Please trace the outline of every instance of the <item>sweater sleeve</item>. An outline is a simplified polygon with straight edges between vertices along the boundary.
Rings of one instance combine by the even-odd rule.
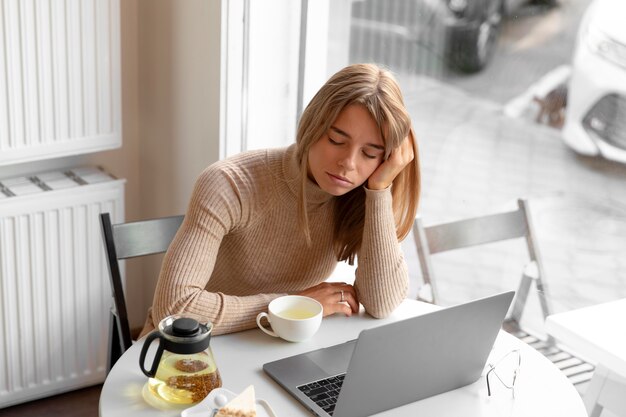
[[[231,231],[236,230],[244,221],[247,202],[242,200],[236,179],[222,170],[209,167],[197,180],[185,218],[164,258],[153,301],[152,316],[153,325],[157,326],[160,320],[169,315],[185,312],[196,314],[209,320],[214,324],[213,335],[239,331],[255,327],[256,314],[267,309],[268,302],[282,294],[261,294],[246,296],[232,296],[220,292],[212,293],[205,289],[213,271],[220,245],[224,236]]]
[[[397,238],[392,206],[392,196],[390,188],[382,190],[370,190],[365,187],[366,197],[366,202],[363,235],[361,247],[357,256],[358,266],[356,273],[355,285],[359,301],[369,314],[377,318],[387,317],[401,303],[408,293],[408,270],[400,244]]]

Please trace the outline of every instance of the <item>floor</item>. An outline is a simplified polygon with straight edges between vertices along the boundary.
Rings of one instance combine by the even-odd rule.
[[[51,417],[97,417],[99,398],[102,385],[95,386],[86,388],[59,395],[38,400],[10,407],[4,409],[0,409],[0,416],[5,417],[16,417],[29,416],[36,417],[40,416]]]

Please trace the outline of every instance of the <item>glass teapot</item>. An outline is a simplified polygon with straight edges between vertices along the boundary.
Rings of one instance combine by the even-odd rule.
[[[159,400],[172,404],[194,404],[205,398],[212,389],[221,387],[222,383],[212,352],[209,345],[213,324],[209,321],[203,321],[195,316],[187,315],[175,315],[164,318],[159,324],[158,329],[148,335],[142,348],[139,360],[140,367],[144,374],[150,378],[147,385],[150,393]],[[145,359],[147,351],[155,339],[159,339],[158,347],[150,369],[145,368]]]

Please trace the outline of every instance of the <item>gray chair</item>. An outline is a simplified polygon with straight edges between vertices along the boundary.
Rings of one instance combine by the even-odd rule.
[[[525,239],[528,250],[529,260],[522,273],[520,282],[514,299],[512,312],[506,322],[519,329],[519,324],[532,284],[536,287],[544,320],[552,311],[545,293],[545,275],[531,220],[527,201],[520,199],[516,210],[460,220],[436,225],[424,226],[421,217],[416,218],[413,228],[413,232],[424,282],[424,287],[430,289],[430,299],[426,300],[436,304],[440,300],[436,280],[436,275],[430,257],[438,253],[501,241],[519,238]]]
[[[545,338],[532,335],[520,328],[521,317],[533,283],[535,283],[544,323],[548,315],[552,314],[552,308],[546,295],[545,272],[542,264],[535,231],[532,224],[529,206],[526,200],[520,199],[515,210],[460,220],[442,224],[424,226],[420,217],[415,219],[413,231],[424,282],[425,293],[430,293],[428,301],[436,303],[440,300],[431,256],[443,252],[514,239],[525,239],[529,260],[523,269],[511,312],[504,324],[504,328],[543,354],[557,366],[573,384],[581,386],[589,381],[594,370],[593,366],[577,356],[557,345],[554,338],[550,335]]]
[[[100,214],[102,232],[106,254],[113,300],[110,317],[108,357],[108,371],[117,360],[132,344],[132,338],[128,318],[122,278],[118,261],[124,259],[133,258],[165,252],[169,246],[184,218],[182,215],[141,221],[117,224],[112,224],[109,212]]]

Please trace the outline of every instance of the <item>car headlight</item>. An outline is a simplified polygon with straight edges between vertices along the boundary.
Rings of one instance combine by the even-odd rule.
[[[595,53],[609,61],[626,69],[626,45],[618,42],[611,38],[600,30],[599,28],[589,28],[586,38],[588,47]]]

